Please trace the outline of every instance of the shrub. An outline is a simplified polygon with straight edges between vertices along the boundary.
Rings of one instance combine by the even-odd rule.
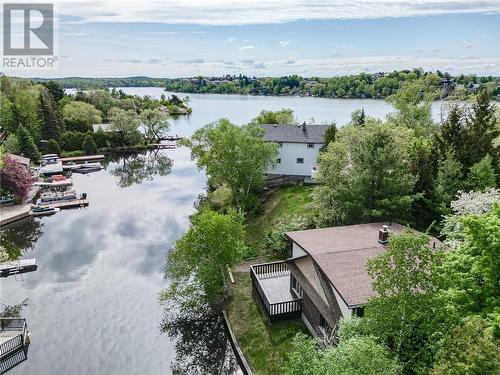
[[[106,132],[105,132],[101,129],[99,129],[99,130],[91,134],[95,143],[98,148],[110,147],[110,138]]]
[[[84,139],[82,143],[82,149],[88,154],[92,154],[97,152],[97,148],[96,144],[93,139],[92,136],[87,134]]]
[[[16,135],[14,134],[9,134],[3,143],[6,152],[14,154],[18,154],[20,151],[19,141]]]
[[[266,236],[265,241],[266,246],[279,256],[284,257],[289,257],[288,248],[288,242],[285,233],[289,231],[308,229],[307,220],[304,218],[291,217],[293,218],[288,217],[275,223],[269,231]]]
[[[83,133],[71,131],[68,131],[63,133],[61,138],[62,140],[62,149],[66,151],[76,151],[81,149],[84,138],[85,135]]]
[[[57,154],[60,155],[61,151],[60,147],[57,141],[53,139],[49,139],[48,143],[47,144],[47,153]]]
[[[30,173],[20,164],[16,160],[7,154],[3,160],[4,164],[0,172],[0,179],[2,183],[2,189],[6,190],[16,197],[20,201],[24,200],[27,197],[32,185],[32,181]]]

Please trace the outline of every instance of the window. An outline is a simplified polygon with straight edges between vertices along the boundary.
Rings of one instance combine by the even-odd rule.
[[[283,147],[283,143],[281,142],[280,142],[277,144],[279,148],[282,148]]]
[[[278,158],[276,161],[277,164],[280,164],[281,162],[281,158]]]
[[[307,146],[307,148],[311,149],[315,148],[315,145],[312,143],[308,143]]]
[[[296,161],[297,164],[303,164],[304,162],[304,158],[297,158]]]

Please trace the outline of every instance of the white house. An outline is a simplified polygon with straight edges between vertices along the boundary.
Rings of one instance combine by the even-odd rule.
[[[270,166],[267,171],[267,175],[282,175],[306,177],[310,177],[314,167],[317,171],[317,159],[320,149],[324,143],[325,132],[329,125],[306,125],[305,123],[301,125],[279,124],[269,124],[263,125],[264,131],[264,140],[277,143],[279,148],[279,154],[274,168]]]

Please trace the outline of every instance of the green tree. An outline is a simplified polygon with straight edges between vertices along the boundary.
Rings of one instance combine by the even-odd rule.
[[[20,151],[20,147],[18,137],[14,134],[9,134],[5,140],[3,141],[3,145],[5,149],[6,152],[14,154],[18,154]]]
[[[337,133],[337,130],[336,123],[333,123],[326,129],[325,133],[324,140],[325,138],[324,145],[321,147],[320,152],[324,152],[327,148],[330,143],[335,142]]]
[[[59,155],[61,152],[60,146],[59,145],[57,141],[53,139],[49,139],[47,145],[47,153],[50,153]]]
[[[330,145],[327,151],[319,155],[319,166],[320,176],[324,185],[318,189],[315,195],[320,206],[327,211],[331,218],[330,223],[347,222],[367,222],[383,219],[394,219],[407,220],[409,216],[412,202],[414,198],[413,189],[417,178],[410,173],[407,151],[408,147],[408,138],[411,131],[400,127],[385,126],[377,123],[367,123],[363,128],[352,126],[343,129],[339,133],[338,140]]]
[[[17,131],[17,136],[19,143],[19,150],[25,157],[30,158],[33,162],[37,162],[41,159],[41,155],[30,133],[24,126],[20,125]]]
[[[500,134],[500,130],[496,125],[497,121],[496,112],[496,105],[490,102],[490,98],[486,90],[481,90],[478,94],[475,101],[472,106],[469,116],[467,117],[468,129],[466,136],[468,163],[464,166],[468,168],[479,162],[488,154],[492,157],[498,173],[500,161],[498,157],[499,147],[494,145],[494,141]]]
[[[126,110],[119,108],[112,108],[110,111],[110,119],[111,129],[119,133],[121,140],[121,144],[124,145],[125,143],[125,137],[133,133],[137,132],[139,124],[139,118],[136,112],[132,110]]]
[[[165,136],[170,129],[170,124],[168,120],[168,116],[163,112],[158,109],[146,109],[141,113],[141,117],[142,123],[144,130],[144,134],[147,143],[159,142],[161,138]]]
[[[365,124],[366,116],[364,110],[364,108],[352,112],[351,117],[351,123],[354,125],[358,126],[362,126]]]
[[[437,348],[437,343],[448,327],[445,317],[442,304],[437,297],[439,282],[439,267],[442,263],[443,253],[439,248],[433,249],[429,244],[429,236],[407,230],[400,234],[390,234],[389,243],[385,251],[368,261],[368,272],[373,280],[372,286],[378,296],[370,300],[365,310],[364,321],[367,333],[374,335],[387,345],[393,354],[397,355],[403,365],[404,374],[427,374],[432,364],[434,354]]]
[[[15,94],[13,102],[15,114],[17,119],[17,123],[24,126],[26,130],[28,130],[34,141],[40,140],[41,134],[41,123],[38,111],[40,100],[39,98],[40,94],[36,87],[29,86],[15,89]]]
[[[81,150],[82,145],[83,141],[85,135],[83,133],[71,131],[67,131],[62,134],[61,141],[61,146],[63,150],[68,151],[74,151]]]
[[[478,190],[482,191],[488,187],[496,187],[496,180],[495,171],[492,165],[492,159],[490,155],[486,155],[482,160],[475,164],[471,168],[468,177],[468,186],[473,190]]]
[[[405,82],[397,92],[389,97],[387,101],[392,104],[396,111],[388,116],[389,121],[401,126],[404,126],[415,130],[418,135],[425,135],[430,134],[434,127],[431,110],[432,102],[434,95],[423,81]]]
[[[496,332],[500,332],[500,319],[498,319],[498,302],[500,298],[500,290],[498,286],[500,282],[500,258],[497,253],[500,248],[500,205],[497,203],[490,212],[479,215],[468,215],[461,218],[459,227],[461,241],[459,246],[455,249],[446,253],[446,259],[441,270],[443,287],[446,291],[445,295],[461,316],[479,314],[493,321]]]
[[[498,374],[500,371],[500,351],[499,342],[493,336],[492,330],[484,320],[477,316],[473,316],[465,320],[465,322],[455,327],[446,338],[442,346],[436,354],[436,360],[432,371],[432,375],[449,375]]]
[[[226,216],[209,210],[204,210],[193,217],[191,226],[175,244],[175,249],[170,252],[166,272],[170,282],[169,286],[162,298],[173,300],[182,310],[205,304],[217,305],[227,294],[228,267],[232,267],[239,259],[244,246],[245,229],[243,223],[243,215],[231,210]]]
[[[101,112],[92,105],[84,102],[73,101],[64,105],[62,111],[65,123],[68,130],[73,131],[88,132],[86,131],[92,130],[91,127],[92,124],[98,124],[102,123]]]
[[[2,92],[0,92],[0,114],[1,124],[2,128],[8,131],[9,133],[14,134],[17,130],[18,123],[15,112],[15,108],[13,104],[6,95]]]
[[[254,194],[262,185],[266,168],[273,163],[277,155],[277,146],[263,140],[261,127],[255,125],[237,126],[222,118],[217,122],[209,124],[202,128],[198,129],[187,143],[191,150],[191,155],[196,161],[198,168],[205,168],[209,177],[210,183],[215,186],[226,185],[231,191],[236,207],[242,210],[248,209],[255,200]]]
[[[284,371],[284,375],[326,375],[323,360],[323,353],[317,349],[319,349],[315,340],[302,333],[298,333],[293,340],[292,345]]]
[[[251,124],[296,124],[297,122],[294,116],[294,111],[291,109],[284,108],[277,111],[271,111],[265,110],[261,111],[259,115],[255,118],[251,120]]]
[[[90,134],[86,134],[88,135],[85,135],[81,148],[85,151],[86,154],[95,154],[97,151],[97,147],[95,142],[94,141],[94,140]]]
[[[401,366],[396,359],[394,359],[386,348],[376,342],[373,338],[364,336],[359,336],[345,341],[341,341],[337,346],[330,349],[325,355],[324,362],[325,362],[326,374],[337,375],[396,375],[400,374]]]
[[[52,97],[48,89],[44,87],[40,89],[40,101],[38,109],[41,121],[41,135],[44,140],[53,139],[59,140],[61,135],[64,130],[64,124],[57,105],[55,101]]]
[[[51,95],[53,99],[57,102],[59,102],[64,96],[65,95],[63,86],[58,82],[56,81],[48,81],[40,83],[46,88],[47,88]]]
[[[436,196],[442,211],[447,212],[450,203],[455,197],[457,193],[463,186],[463,176],[462,169],[463,167],[461,163],[455,159],[455,153],[448,150],[446,158],[440,161],[436,181]]]
[[[463,108],[456,104],[450,108],[446,121],[440,126],[436,136],[436,142],[439,153],[439,157],[441,160],[446,158],[447,154],[451,152],[455,154],[458,161],[463,165],[467,162],[466,135],[466,129],[465,116]]]
[[[111,146],[110,142],[110,138],[106,132],[99,128],[97,131],[92,133],[92,136],[98,148],[110,147]]]

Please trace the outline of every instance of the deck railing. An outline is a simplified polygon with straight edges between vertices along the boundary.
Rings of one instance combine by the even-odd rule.
[[[270,304],[259,281],[259,280],[269,278],[289,275],[290,271],[287,262],[281,261],[263,264],[255,265],[251,266],[251,278],[253,287],[263,304],[266,314],[271,321],[280,320],[290,318],[299,317],[302,310],[302,299],[296,299]]]
[[[0,332],[4,332],[8,331],[13,332],[17,332],[19,333],[8,340],[0,344],[0,357],[2,358],[2,362],[5,357],[11,354],[20,349],[24,348],[27,340],[27,327],[26,323],[24,319],[10,318],[0,318]]]

